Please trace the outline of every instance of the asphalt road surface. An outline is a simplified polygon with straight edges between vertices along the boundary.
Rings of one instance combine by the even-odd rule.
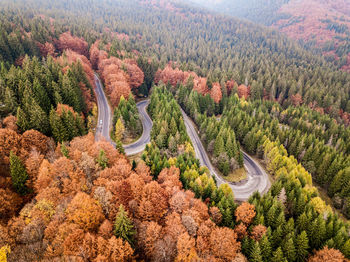
[[[145,100],[137,103],[137,107],[139,114],[140,119],[142,123],[143,128],[143,132],[141,137],[135,142],[131,144],[123,146],[125,151],[126,155],[133,155],[142,152],[145,148],[145,147],[150,141],[150,135],[153,123],[146,110],[147,107],[149,103],[149,100]]]
[[[247,171],[247,180],[237,183],[228,183],[234,193],[235,199],[239,201],[246,201],[254,192],[258,191],[261,193],[267,192],[271,185],[269,178],[267,174],[259,164],[243,151],[244,161],[244,166]],[[217,181],[218,186],[223,183],[227,183],[216,171],[211,162],[198,135],[194,124],[190,118],[186,114],[182,109],[182,113],[187,131],[189,136],[192,141],[197,158],[199,159],[202,166],[207,166],[209,170],[215,177]]]
[[[97,74],[94,75],[95,80],[96,88],[95,90],[97,98],[98,112],[98,121],[95,134],[96,140],[100,140],[103,137],[108,141],[112,142],[110,138],[110,128],[111,120],[112,116],[110,107],[109,106],[108,101],[103,90],[103,87],[101,82]]]
[[[239,201],[245,201],[255,192],[265,193],[271,186],[268,175],[266,173],[255,160],[245,153],[243,151],[244,159],[244,165],[247,171],[247,180],[237,183],[228,183],[234,193],[235,199]],[[103,137],[115,145],[110,138],[110,127],[112,115],[107,99],[104,93],[102,84],[97,74],[95,74],[96,90],[97,99],[99,111],[98,112],[98,124],[96,132],[96,141]],[[216,178],[218,186],[223,183],[227,183],[215,170],[198,135],[194,124],[182,109],[183,117],[188,134],[193,144],[196,155],[202,166],[207,166],[209,170]],[[150,134],[152,127],[152,121],[148,115],[146,110],[149,100],[138,102],[137,106],[143,126],[143,133],[140,139],[131,144],[123,146],[125,150],[126,155],[133,155],[141,152],[145,149],[146,144],[150,142]]]
[[[97,141],[103,137],[108,141],[110,141],[115,147],[115,143],[111,140],[110,136],[111,124],[112,115],[111,110],[104,92],[102,84],[97,74],[95,74],[96,90],[97,99],[98,107],[98,122],[96,131],[95,136]],[[149,100],[145,100],[137,103],[137,107],[143,127],[143,134],[138,140],[131,144],[123,145],[126,155],[133,155],[142,152],[145,148],[146,144],[150,143],[150,134],[152,127],[152,121],[148,115],[146,111],[147,105],[149,104]]]

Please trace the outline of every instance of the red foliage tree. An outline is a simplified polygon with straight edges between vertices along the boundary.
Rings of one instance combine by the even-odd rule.
[[[213,99],[215,103],[219,103],[220,102],[222,98],[222,94],[221,87],[219,83],[213,83],[213,86],[211,90],[210,91],[210,95],[212,99]]]
[[[235,86],[236,85],[237,85],[235,81],[233,80],[228,80],[226,83],[226,87],[228,94],[229,95],[230,95]]]
[[[40,44],[42,43],[38,42],[37,45],[39,48],[41,56],[45,56],[43,57],[50,56],[54,56],[55,50],[55,48],[52,43],[47,42],[44,44]]]
[[[243,96],[246,100],[249,97],[250,93],[250,88],[245,85],[241,84],[243,85],[238,86],[237,92],[238,90],[238,95],[241,99]]]
[[[303,100],[300,94],[298,93],[296,94],[291,96],[291,99],[294,106],[300,106],[303,102]]]
[[[139,216],[146,220],[159,221],[164,215],[167,211],[168,205],[166,194],[165,192],[156,181],[152,181],[144,187],[143,192],[143,196],[141,201],[139,205],[139,210],[138,212]]]
[[[238,239],[243,239],[247,234],[247,226],[246,226],[242,223],[238,224],[234,229],[234,230],[237,235]]]
[[[62,34],[61,34],[59,38],[55,43],[56,46],[58,50],[63,51],[67,49],[70,49],[78,53],[87,57],[89,56],[88,48],[88,44],[83,38],[75,37],[77,36],[72,36],[70,32],[66,32]]]

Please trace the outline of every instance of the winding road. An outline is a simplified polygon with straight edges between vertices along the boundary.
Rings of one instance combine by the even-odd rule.
[[[268,175],[257,162],[244,152],[243,151],[244,161],[244,165],[248,174],[246,180],[239,183],[228,183],[234,193],[235,199],[239,201],[245,201],[256,191],[263,193],[267,192],[271,185]],[[98,124],[95,137],[97,141],[103,137],[115,145],[110,138],[110,125],[112,116],[108,101],[103,90],[102,84],[97,74],[95,74],[96,92],[99,111],[98,114]],[[227,183],[216,171],[211,162],[198,135],[194,124],[182,109],[182,113],[187,132],[193,144],[196,156],[200,160],[200,164],[208,167],[209,170],[216,178],[218,186],[223,183]],[[137,103],[137,108],[139,112],[143,127],[143,133],[140,139],[133,143],[128,145],[123,145],[126,155],[133,155],[141,152],[145,149],[146,144],[150,142],[150,134],[152,127],[152,121],[147,113],[146,109],[150,101],[148,100]]]
[[[108,101],[103,90],[102,84],[97,74],[95,74],[95,81],[96,85],[95,92],[97,97],[98,111],[98,122],[95,135],[97,141],[103,137],[108,141],[110,141],[115,147],[115,143],[111,140],[110,135],[110,128],[112,116]],[[152,121],[147,113],[146,109],[150,101],[146,100],[137,103],[137,107],[143,127],[143,131],[142,135],[138,140],[133,143],[127,145],[123,145],[124,149],[126,155],[132,155],[137,154],[141,152],[145,149],[146,144],[150,143],[150,135],[152,127]]]
[[[247,154],[243,150],[244,164],[245,168],[247,171],[247,180],[237,183],[229,183],[222,178],[216,171],[212,164],[202,143],[197,133],[197,131],[193,122],[186,114],[181,108],[187,132],[189,136],[192,141],[193,145],[196,155],[199,159],[202,166],[207,166],[209,170],[215,177],[217,181],[218,186],[224,183],[228,183],[234,193],[235,199],[239,201],[245,201],[256,191],[263,193],[267,192],[271,185],[268,175],[260,165]]]

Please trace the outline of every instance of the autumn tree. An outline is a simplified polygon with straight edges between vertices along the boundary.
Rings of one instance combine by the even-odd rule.
[[[256,241],[260,241],[263,236],[266,232],[266,230],[267,230],[265,226],[261,225],[256,225],[258,226],[254,226],[251,233],[251,237]]]
[[[219,103],[220,102],[222,98],[222,94],[221,87],[219,83],[213,83],[213,86],[211,90],[210,91],[210,95],[212,99],[213,99],[215,103]]]
[[[117,140],[122,141],[123,136],[125,129],[125,128],[120,118],[117,121],[116,125],[115,126],[115,139]]]
[[[175,261],[182,262],[186,262],[195,261],[199,259],[195,246],[195,239],[190,237],[187,233],[183,233],[185,234],[180,235],[177,242],[177,249],[178,253],[176,258]]]
[[[67,219],[73,222],[78,225],[85,230],[93,230],[97,229],[98,225],[105,219],[102,213],[102,209],[90,196],[85,193],[79,192],[72,200],[69,204],[67,208]]]
[[[326,245],[322,250],[316,251],[314,255],[308,259],[308,262],[341,262],[345,261],[344,255],[338,250],[331,248],[329,249]]]
[[[250,225],[254,218],[256,214],[254,205],[247,203],[249,202],[244,202],[237,208],[235,212],[236,220],[237,222],[241,221],[246,225]]]
[[[216,228],[211,232],[210,239],[210,249],[212,253],[217,259],[225,261],[230,261],[234,259],[239,251],[240,251],[240,243],[236,241],[236,236],[233,230],[223,227],[225,228]]]

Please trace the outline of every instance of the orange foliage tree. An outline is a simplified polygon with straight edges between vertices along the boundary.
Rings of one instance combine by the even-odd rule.
[[[68,220],[78,225],[85,230],[91,230],[96,229],[99,225],[104,219],[102,212],[102,208],[88,195],[84,193],[80,192],[73,198],[66,211]]]
[[[342,262],[346,261],[342,253],[338,250],[331,248],[330,250],[326,245],[322,250],[316,251],[315,255],[309,258],[308,262]]]
[[[256,214],[255,210],[255,206],[247,202],[244,202],[237,208],[235,212],[236,220],[237,222],[241,221],[246,225],[250,225]]]

